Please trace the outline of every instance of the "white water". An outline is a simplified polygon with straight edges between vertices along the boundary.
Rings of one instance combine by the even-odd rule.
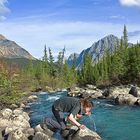
[[[52,102],[60,98],[62,96],[59,95],[55,96],[49,95],[51,96],[47,96],[49,97],[45,99],[48,101],[51,101]]]

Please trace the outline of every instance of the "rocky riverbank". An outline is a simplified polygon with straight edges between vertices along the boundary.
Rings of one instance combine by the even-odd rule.
[[[54,136],[53,138],[54,132],[48,129],[45,129],[45,130],[40,127],[40,125],[36,126],[35,128],[31,128],[29,121],[30,119],[29,115],[25,112],[24,112],[22,108],[20,108],[13,110],[7,108],[0,111],[0,140],[55,140]],[[69,131],[66,139],[70,140],[74,139],[75,140],[101,140],[101,138],[97,133],[92,131],[87,128],[84,130],[78,130],[78,128],[76,127],[72,127]]]
[[[27,106],[26,104],[22,103],[21,103],[20,107],[16,108],[17,107],[13,105],[15,109],[5,108],[0,111],[0,140],[55,140],[54,136],[54,132],[47,128],[45,129],[43,129],[38,124],[35,128],[31,128],[30,123],[30,118],[28,113],[24,111],[24,107],[25,109]],[[76,127],[72,127],[67,134],[67,137],[65,134],[65,139],[72,140],[72,139],[77,140],[101,140],[101,138],[97,133],[92,131],[87,128],[84,130],[80,130]],[[25,103],[35,102],[38,99],[36,95],[32,95],[28,97]]]
[[[39,98],[35,95],[31,95],[22,103],[18,106],[14,104],[11,105],[10,108],[5,108],[1,109],[0,114],[0,140],[54,140],[54,132],[48,129],[42,129],[39,125],[34,128],[31,128],[30,123],[30,118],[28,113],[23,110],[28,107],[28,103],[37,101],[38,99]],[[122,105],[135,105],[139,106],[140,104],[140,88],[135,86],[124,86],[112,87],[104,89],[100,89],[93,85],[88,85],[85,87],[76,87],[69,89],[68,96],[72,96],[76,97],[85,98],[98,99],[96,98],[103,99],[109,99],[113,101],[114,103]],[[72,140],[70,139],[79,140],[101,140],[101,138],[96,132],[92,131],[87,128],[84,130],[80,130],[76,127],[72,127],[69,131],[67,136],[65,136],[65,139]]]
[[[103,99],[101,98],[105,99],[109,99],[113,101],[115,103],[121,105],[136,105],[140,106],[140,87],[138,87],[131,85],[123,86],[109,87],[104,89],[100,89],[93,85],[88,85],[85,87],[76,87],[72,88],[68,94],[68,96],[84,98],[99,99],[97,98]]]

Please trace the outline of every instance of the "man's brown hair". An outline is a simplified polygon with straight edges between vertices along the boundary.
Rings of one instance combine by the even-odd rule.
[[[87,99],[80,99],[81,104],[83,107],[84,108],[88,107],[91,108],[94,106],[92,102]]]

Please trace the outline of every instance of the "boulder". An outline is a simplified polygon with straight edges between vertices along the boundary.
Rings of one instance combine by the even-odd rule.
[[[28,114],[29,113],[23,112],[22,117],[23,115],[24,119],[26,119],[28,122],[30,119],[30,118]]]
[[[46,128],[44,129],[43,130],[40,124],[35,127],[35,132],[40,132],[45,134],[51,137],[53,136],[54,132],[49,129]]]
[[[89,89],[96,90],[98,88],[94,85],[87,84],[86,87]]]
[[[91,130],[87,128],[83,129],[79,129],[78,127],[74,126],[72,126],[71,129],[70,129],[68,134],[67,135],[66,137],[65,135],[65,139],[70,140],[101,140],[101,138],[96,132],[92,131]]]
[[[27,106],[23,103],[21,103],[20,106],[20,108],[25,108]]]
[[[81,129],[77,134],[78,135],[74,135],[76,136],[72,139],[74,140],[101,140],[101,137],[95,132],[90,130],[90,129],[87,128],[84,130]]]
[[[137,94],[139,98],[140,96],[140,87],[137,87],[137,89],[138,93]]]
[[[35,95],[32,95],[28,97],[28,102],[33,102],[37,100],[39,98]]]
[[[23,132],[27,138],[33,138],[33,137],[35,133],[34,129],[32,128],[27,128],[29,129],[24,129]]]
[[[7,126],[11,126],[12,124],[12,122],[7,119],[1,118],[0,119],[0,128],[4,128],[2,127],[6,128]]]
[[[10,133],[15,131],[19,129],[19,127],[17,127],[13,125],[14,126],[7,126],[5,129],[5,131],[4,135],[8,135]],[[20,128],[21,132],[23,129],[24,128]]]
[[[33,140],[55,140],[55,139],[49,136],[42,132],[36,132],[34,138],[33,136]]]
[[[11,108],[13,109],[18,108],[18,105],[14,104],[11,104],[10,107]]]
[[[130,105],[135,105],[135,104],[137,100],[137,98],[132,95],[128,94],[124,95],[125,94],[122,94],[118,95],[115,99],[115,103],[119,104],[120,105],[125,105],[123,104]]]
[[[139,97],[135,103],[135,105],[136,105],[140,106],[140,99]]]
[[[23,114],[23,110],[19,108],[14,110],[13,109],[13,113],[17,116]]]
[[[129,94],[134,95],[132,96],[138,97],[138,91],[136,86],[131,86],[131,88],[129,92]]]
[[[102,93],[102,91],[98,89],[94,90],[88,89],[86,89],[85,93],[87,97],[95,98],[99,98],[103,96]]]
[[[109,98],[113,99],[117,99],[115,98],[121,94],[122,95],[127,95],[128,94],[130,89],[127,87],[116,87],[114,88],[110,88],[111,92],[109,95]]]
[[[95,85],[93,88],[93,85],[89,85],[87,86],[91,88],[89,88],[85,87],[87,88],[74,87],[74,88],[69,91],[71,92],[68,92],[68,96],[73,97],[86,98],[90,98],[88,97],[93,98],[97,98],[102,97],[102,91],[96,88],[95,89]]]
[[[46,86],[44,91],[48,91],[50,93],[56,92],[53,90],[54,89],[48,86]]]
[[[12,114],[13,113],[11,109],[7,108],[5,110],[4,108],[1,112],[1,114],[2,118],[7,119],[9,119]]]
[[[108,96],[112,93],[111,92],[110,88],[105,88],[102,93],[103,96],[108,97],[110,97]]]
[[[11,131],[13,132],[9,133],[8,138],[7,140],[28,140],[28,139],[22,131],[23,130],[18,129],[15,131]]]

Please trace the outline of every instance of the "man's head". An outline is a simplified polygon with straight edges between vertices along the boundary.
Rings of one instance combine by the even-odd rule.
[[[94,106],[92,102],[87,99],[81,99],[80,102],[81,100],[81,104],[86,115],[90,116],[91,114],[91,110],[93,107]]]

